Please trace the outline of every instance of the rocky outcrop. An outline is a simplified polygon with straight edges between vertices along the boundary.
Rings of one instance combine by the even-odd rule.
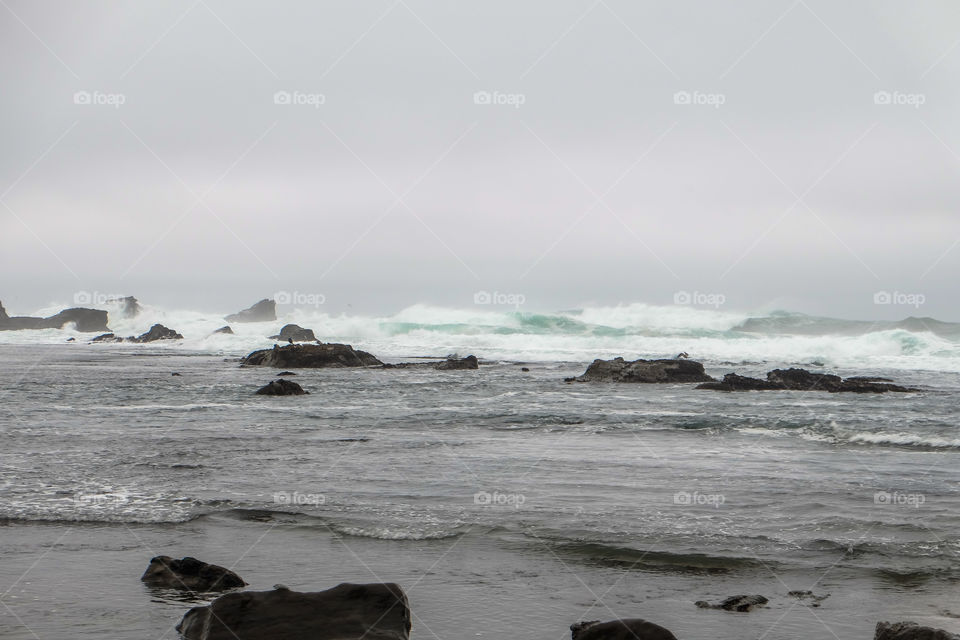
[[[229,315],[224,318],[229,322],[255,322],[272,321],[276,320],[276,304],[274,300],[267,299],[263,299],[250,307],[234,314]]]
[[[186,613],[176,628],[186,640],[273,640],[279,638],[289,640],[408,640],[411,627],[411,616],[406,596],[397,584],[341,584],[324,592],[295,592],[279,585],[271,592],[236,592],[221,596],[207,606],[195,607]]]
[[[572,640],[677,640],[676,636],[663,627],[642,619],[623,619],[606,622],[594,621],[574,623],[571,627]]]
[[[865,393],[910,392],[919,390],[888,383],[890,379],[857,376],[844,379],[837,375],[811,372],[797,368],[772,370],[768,373],[766,380],[742,376],[733,373],[725,375],[722,381],[702,384],[697,389],[728,391],[800,390],[801,391],[826,391],[834,393]]]
[[[738,595],[729,597],[718,604],[714,604],[704,601],[698,601],[694,604],[699,608],[718,609],[739,612],[748,612],[757,607],[763,606],[768,603],[768,599],[761,595]]]
[[[128,341],[138,343],[144,343],[162,340],[183,339],[183,336],[175,331],[160,324],[154,324],[148,331],[136,337],[127,338]]]
[[[478,369],[479,367],[478,359],[474,355],[470,355],[463,358],[449,357],[445,360],[435,364],[434,368],[438,370],[461,370]]]
[[[123,338],[116,335],[112,333],[107,333],[96,336],[89,342],[94,343],[110,343],[123,342]]]
[[[60,329],[69,324],[74,324],[78,332],[99,332],[110,331],[107,325],[108,313],[103,310],[83,308],[72,308],[66,309],[53,316],[45,318],[16,316],[9,316],[0,303],[0,330],[49,329]]]
[[[308,394],[300,385],[295,382],[282,379],[273,381],[256,391],[257,395],[285,396],[290,395],[303,395]]]
[[[705,374],[703,365],[696,361],[685,359],[670,359],[625,361],[621,356],[612,360],[597,359],[589,366],[584,374],[567,381],[590,382],[667,383],[713,382],[713,378]]]
[[[120,314],[125,318],[132,318],[140,314],[141,308],[136,298],[132,296],[126,296],[108,299],[108,302],[120,305]]]
[[[228,325],[215,330],[211,333],[216,334],[227,334],[232,335],[235,333],[229,325]]]
[[[298,324],[287,324],[282,327],[279,334],[270,336],[270,339],[279,340],[285,342],[292,340],[294,342],[315,342],[317,339],[312,329],[301,328]]]
[[[241,365],[268,366],[287,369],[300,368],[357,367],[380,365],[384,364],[369,353],[354,349],[348,344],[326,344],[290,345],[255,351],[241,360]]]
[[[920,626],[916,623],[907,621],[894,623],[884,622],[878,622],[876,627],[874,640],[960,640],[960,636],[943,630]]]
[[[176,559],[166,556],[158,556],[151,559],[149,566],[141,577],[141,581],[155,587],[201,592],[222,591],[247,585],[235,572],[220,566],[206,563],[192,557]]]

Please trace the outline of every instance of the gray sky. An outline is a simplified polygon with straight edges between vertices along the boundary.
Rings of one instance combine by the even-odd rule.
[[[955,274],[960,266],[960,93],[960,6],[955,2],[632,2],[613,0],[457,3],[414,0],[273,3],[208,0],[144,3],[3,0],[0,7],[0,70],[2,93],[0,176],[0,298],[11,311],[24,312],[82,290],[129,294],[162,305],[232,311],[279,290],[323,294],[330,310],[390,311],[417,302],[469,306],[478,290],[524,294],[529,311],[619,302],[673,303],[677,292],[721,294],[728,309],[781,308],[849,317],[892,318],[921,314],[960,320]],[[877,291],[923,295],[922,306],[873,304]]]

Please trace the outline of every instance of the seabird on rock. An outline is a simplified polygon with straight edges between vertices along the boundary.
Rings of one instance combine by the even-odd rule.
[[[685,352],[681,352],[674,358],[677,359],[685,359],[689,358],[689,355]]]

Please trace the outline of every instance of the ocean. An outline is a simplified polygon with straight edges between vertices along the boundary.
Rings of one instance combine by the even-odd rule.
[[[145,308],[136,319],[110,319],[118,335],[140,334],[157,321],[184,334],[183,341],[146,344],[86,344],[92,335],[58,330],[0,332],[0,636],[12,638],[175,638],[174,625],[197,598],[146,588],[138,580],[153,555],[190,556],[232,568],[257,590],[281,583],[298,590],[321,590],[343,582],[396,581],[409,593],[415,639],[474,637],[559,640],[576,621],[642,616],[686,639],[870,639],[877,621],[909,619],[960,632],[960,490],[958,486],[960,353],[958,325],[923,318],[897,323],[857,323],[781,312],[763,315],[637,304],[542,314],[490,309],[447,309],[418,305],[386,317],[331,316],[314,309],[286,309],[277,322],[232,325],[236,335],[210,334],[225,323],[221,314]],[[761,376],[772,368],[795,366],[847,375],[883,376],[920,389],[919,393],[874,395],[785,392],[719,393],[678,385],[564,384],[597,357],[670,357],[686,351],[716,377],[731,372]],[[389,362],[472,353],[481,358],[480,370],[386,369],[299,370],[295,378],[311,395],[273,398],[253,395],[276,371],[239,366],[238,357],[273,344],[268,337],[288,321],[313,329],[322,341],[351,343]],[[770,604],[748,614],[695,607],[741,593],[765,595]],[[798,589],[829,596],[816,606],[789,593]]]

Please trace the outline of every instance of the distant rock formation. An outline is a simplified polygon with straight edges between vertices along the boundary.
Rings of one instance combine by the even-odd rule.
[[[166,556],[158,556],[151,559],[147,569],[141,577],[141,581],[152,586],[173,589],[202,592],[222,591],[247,585],[235,572],[220,566],[206,563],[192,557],[176,559]]]
[[[310,393],[303,389],[300,385],[295,382],[283,379],[279,379],[269,383],[255,392],[259,395],[284,396],[289,395],[304,395]]]
[[[107,302],[121,305],[120,314],[125,318],[131,318],[135,317],[140,313],[141,307],[135,297],[131,296],[126,296],[124,297],[114,297],[107,300]]]
[[[211,333],[216,334],[229,334],[233,336],[234,332],[231,327],[228,325],[215,330]]]
[[[229,322],[253,322],[272,321],[276,320],[276,304],[274,300],[268,299],[263,299],[248,308],[234,314],[229,315],[224,318]]]
[[[572,640],[677,640],[676,636],[665,628],[642,619],[637,618],[615,620],[607,622],[593,621],[575,623],[570,626]]]
[[[242,365],[267,366],[286,369],[297,368],[359,367],[380,365],[384,364],[368,352],[353,349],[349,344],[299,344],[254,351],[240,361]]]
[[[834,393],[844,392],[851,393],[915,392],[919,390],[889,383],[889,379],[857,376],[844,379],[836,375],[810,372],[803,369],[791,368],[789,369],[778,369],[768,372],[765,380],[742,376],[732,373],[725,375],[722,381],[702,384],[695,388],[700,389],[727,391],[755,391],[778,390],[822,391]]]
[[[127,341],[139,343],[144,343],[162,340],[183,339],[183,336],[175,331],[160,324],[154,324],[148,331],[136,337],[127,338]]]
[[[82,308],[72,308],[66,309],[53,316],[45,318],[9,316],[0,302],[0,330],[49,329],[60,329],[71,322],[76,326],[76,330],[82,332],[100,332],[109,331],[107,324],[107,312],[102,310]]]
[[[878,622],[876,627],[874,640],[960,640],[960,636],[943,630],[920,626],[914,622],[907,621],[894,623],[884,622]]]
[[[625,361],[621,356],[612,360],[595,359],[582,376],[567,379],[567,381],[588,382],[664,383],[712,382],[713,378],[705,374],[703,365],[699,362],[687,359],[670,359]]]
[[[251,591],[235,592],[221,596],[208,605],[191,608],[176,627],[185,640],[273,640],[279,638],[286,640],[408,640],[411,627],[411,616],[406,595],[397,584],[345,584],[320,592],[296,592],[280,585],[272,591],[256,592]]]
[[[279,334],[268,337],[274,340],[280,340],[285,342],[291,340],[294,342],[316,342],[317,339],[312,329],[301,328],[298,324],[287,324],[282,327]]]

